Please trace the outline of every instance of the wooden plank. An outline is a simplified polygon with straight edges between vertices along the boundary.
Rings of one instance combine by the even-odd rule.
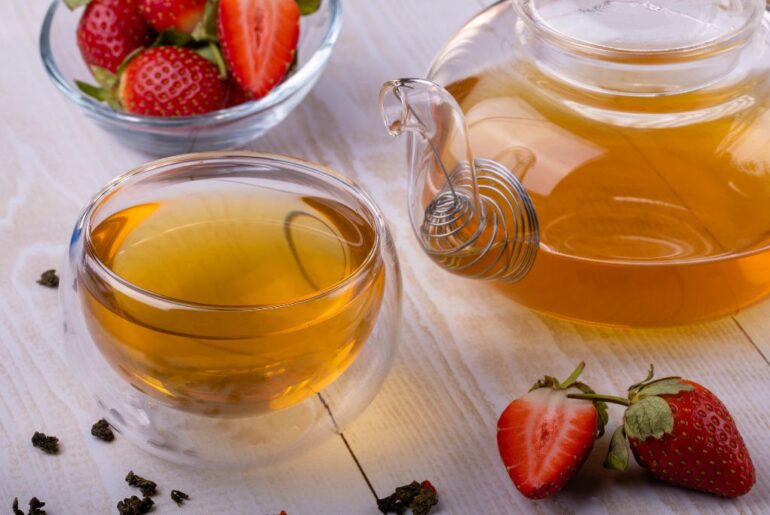
[[[756,348],[762,359],[770,365],[770,302],[764,302],[739,314],[734,318],[736,323],[745,333],[748,338]]]

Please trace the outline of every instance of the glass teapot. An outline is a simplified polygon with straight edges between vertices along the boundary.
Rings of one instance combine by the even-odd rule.
[[[423,249],[441,266],[459,275],[495,280],[511,297],[536,310],[575,320],[624,326],[670,326],[730,315],[770,294],[770,54],[770,19],[763,0],[514,0],[497,3],[474,18],[448,43],[435,60],[426,79],[400,79],[384,84],[380,98],[381,112],[390,134],[408,134],[409,206],[413,229]]]

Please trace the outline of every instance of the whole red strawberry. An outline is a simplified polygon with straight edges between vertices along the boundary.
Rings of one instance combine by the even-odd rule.
[[[569,378],[562,383],[550,375],[541,380],[525,395],[513,401],[500,416],[497,428],[498,445],[502,460],[515,486],[524,496],[534,499],[541,499],[560,491],[581,467],[590,453],[597,438],[602,435],[607,418],[606,405],[601,401],[593,402],[568,398],[568,391],[592,393],[590,388],[577,380],[584,367],[582,362]]]
[[[180,47],[162,46],[148,49],[129,62],[119,79],[118,92],[118,99],[124,110],[131,113],[153,116],[186,116],[200,114],[220,109],[224,106],[226,95],[226,83],[220,79],[217,67],[194,51]]]
[[[722,402],[710,391],[697,383],[678,377],[669,377],[653,381],[653,367],[647,378],[629,388],[628,400],[598,396],[577,396],[583,398],[595,398],[627,405],[623,424],[614,432],[605,467],[625,471],[628,461],[628,453],[624,438],[627,438],[636,461],[655,477],[667,483],[724,497],[736,497],[747,493],[755,483],[755,470],[749,453],[733,419]]]
[[[139,9],[141,13],[150,25],[159,32],[170,29],[174,29],[184,33],[191,34],[203,17],[205,5],[207,0],[139,0]]]
[[[154,35],[152,29],[138,11],[138,0],[92,0],[87,5],[80,19],[77,30],[77,42],[84,60],[88,65],[103,68],[114,73],[129,53],[138,48],[149,45],[153,41]]]
[[[257,99],[265,95],[283,79],[293,60],[299,37],[300,9],[296,0],[220,0],[217,15],[217,34],[229,69],[236,81],[252,98]]]

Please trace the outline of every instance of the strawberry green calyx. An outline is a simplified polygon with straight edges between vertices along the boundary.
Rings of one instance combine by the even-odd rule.
[[[320,7],[322,0],[297,0],[298,5],[302,16],[306,16],[315,13]]]
[[[649,437],[660,439],[664,434],[673,432],[674,423],[673,414],[669,405],[663,398],[651,395],[631,404],[624,414],[624,428],[626,437],[631,438],[635,438],[643,440]]]
[[[76,80],[75,83],[80,90],[87,95],[101,102],[105,102],[111,107],[116,110],[121,110],[122,106],[119,99],[118,91],[122,75],[129,63],[146,49],[143,47],[139,47],[127,55],[115,73],[103,68],[96,66],[90,66],[92,74],[99,86]]]
[[[218,70],[220,79],[224,80],[228,78],[228,72],[224,57],[218,44],[212,42],[205,46],[195,50],[198,54],[214,64]]]
[[[172,28],[173,29],[166,29],[160,33],[152,44],[151,47],[164,46],[184,46],[190,43],[192,39],[190,35]]]
[[[674,431],[674,415],[669,404],[661,395],[673,395],[681,392],[694,390],[692,386],[686,383],[679,377],[667,377],[655,380],[652,364],[645,380],[629,386],[627,398],[606,395],[586,394],[572,394],[567,396],[573,398],[608,402],[627,406],[623,419],[623,424],[616,429],[612,437],[607,457],[604,463],[605,468],[622,471],[628,468],[628,450],[626,446],[626,439],[645,440],[649,438],[658,439]]]
[[[610,443],[608,453],[603,464],[604,467],[611,470],[625,471],[628,467],[629,459],[629,454],[625,439],[626,437],[623,425],[619,425],[613,433]]]
[[[74,10],[80,7],[87,5],[91,0],[63,0],[64,4],[71,10]]]
[[[529,391],[532,391],[541,388],[550,388],[556,390],[567,390],[574,388],[587,395],[595,395],[595,391],[588,385],[578,380],[585,367],[585,362],[580,362],[576,368],[566,380],[560,381],[556,378],[552,376],[546,376],[536,382]],[[606,403],[602,400],[588,399],[593,401],[598,414],[597,425],[597,438],[599,438],[604,434],[604,430],[608,420],[608,411]],[[569,398],[580,398],[573,395],[568,395]]]
[[[217,13],[219,0],[208,0],[204,8],[204,14],[202,19],[194,29],[191,35],[194,40],[200,42],[211,42],[215,43],[219,41],[217,31]]]
[[[651,364],[647,378],[643,381],[632,385],[629,389],[628,397],[630,404],[624,415],[624,429],[627,437],[643,440],[650,437],[657,439],[672,432],[674,427],[674,420],[673,413],[668,403],[660,395],[673,395],[680,392],[693,390],[692,386],[683,382],[680,377],[670,377],[654,380],[654,368]]]
[[[208,0],[205,6],[202,20],[198,24],[192,32],[191,37],[195,42],[208,44],[195,49],[197,53],[217,66],[220,73],[220,78],[224,80],[228,78],[228,71],[226,63],[219,44],[219,39],[217,31],[217,15],[219,0]]]
[[[119,75],[100,67],[92,66],[91,71],[98,86],[80,81],[75,81],[79,89],[87,95],[101,102],[106,102],[114,109],[120,109],[120,104],[117,95],[117,89],[119,81]]]
[[[119,79],[132,60],[139,56],[143,52],[146,50],[144,47],[139,47],[134,50],[127,55],[119,66],[116,73]]]

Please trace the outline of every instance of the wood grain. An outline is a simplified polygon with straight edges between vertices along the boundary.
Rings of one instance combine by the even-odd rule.
[[[441,491],[441,513],[474,514],[539,513],[770,513],[770,327],[770,304],[766,303],[732,318],[704,325],[661,331],[628,331],[578,326],[529,312],[492,287],[450,276],[433,266],[414,243],[406,213],[403,145],[387,137],[377,114],[376,96],[382,81],[402,76],[421,76],[444,41],[487,1],[439,0],[353,1],[345,2],[345,27],[329,68],[309,98],[269,135],[249,145],[251,149],[289,154],[327,164],[352,177],[372,193],[389,219],[403,264],[405,288],[404,325],[396,366],[372,406],[344,432],[352,450],[380,496],[409,480],[430,478]],[[39,496],[48,502],[51,514],[113,512],[116,501],[131,493],[122,481],[127,467],[194,496],[183,513],[275,513],[285,508],[290,514],[377,513],[373,498],[342,439],[335,439],[292,461],[259,470],[214,472],[179,468],[143,454],[119,439],[109,447],[87,435],[95,411],[67,363],[56,293],[34,283],[41,270],[62,266],[68,233],[85,201],[108,179],[150,159],[119,144],[82,117],[50,84],[37,57],[37,36],[47,1],[0,2],[0,61],[4,70],[0,77],[0,252],[0,513],[8,512],[13,497]],[[731,502],[654,484],[637,468],[622,477],[601,470],[602,452],[596,452],[566,492],[539,504],[524,500],[512,487],[498,458],[494,435],[496,418],[512,397],[528,388],[542,371],[565,376],[581,358],[589,363],[585,377],[597,390],[618,391],[642,376],[648,363],[654,362],[662,373],[678,373],[705,383],[724,398],[737,420],[757,464],[758,484],[748,496]],[[32,451],[28,443],[33,430],[55,430],[63,442],[64,453],[56,458]],[[158,512],[177,510],[165,497]]]

